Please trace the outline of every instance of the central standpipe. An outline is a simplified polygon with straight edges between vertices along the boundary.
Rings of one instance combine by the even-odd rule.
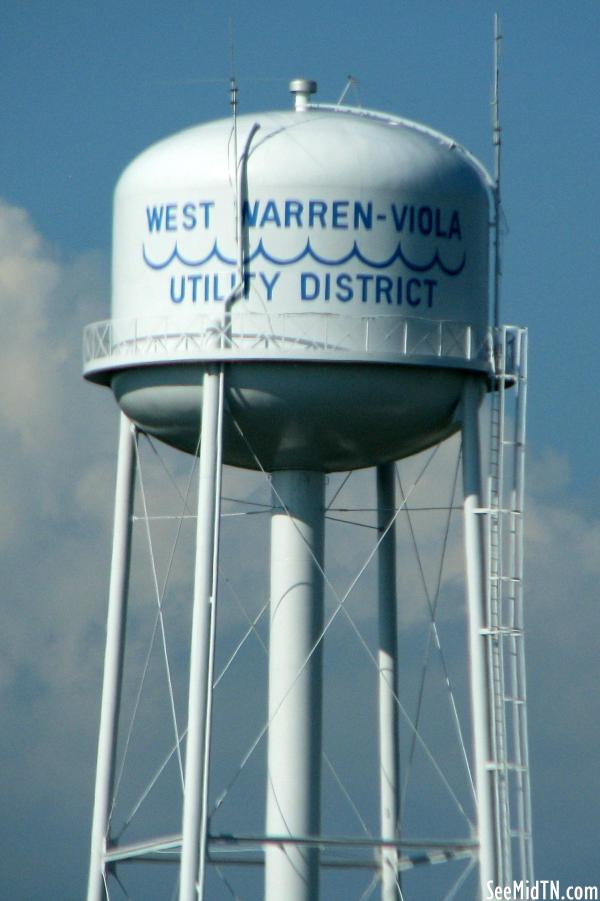
[[[274,511],[271,522],[271,550],[267,800],[266,831],[270,838],[303,838],[320,835],[320,789],[322,717],[322,642],[323,618],[324,477],[322,473],[302,471],[278,471],[272,477]],[[265,852],[265,901],[319,901],[319,850],[304,845],[282,842],[267,844]]]
[[[399,748],[397,687],[398,679],[397,669],[398,665],[396,595],[395,463],[377,465],[377,496],[379,544],[378,551],[379,641],[378,664],[380,795],[380,830],[382,840],[393,842],[398,841],[399,801]],[[381,849],[381,901],[399,901],[398,853],[396,848],[388,846]]]

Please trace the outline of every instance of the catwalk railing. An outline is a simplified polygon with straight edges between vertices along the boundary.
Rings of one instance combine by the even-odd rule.
[[[492,343],[490,330],[459,322],[387,315],[369,316],[305,313],[259,313],[237,312],[229,318],[216,318],[205,313],[189,317],[157,317],[128,320],[109,320],[91,324],[85,329],[83,346],[84,370],[87,375],[107,369],[155,362],[227,359],[349,359],[397,362],[443,359],[444,364],[486,370],[491,367]]]

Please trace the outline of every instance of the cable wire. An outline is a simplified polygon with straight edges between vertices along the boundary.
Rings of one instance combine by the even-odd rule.
[[[344,605],[347,599],[376,553],[379,545],[395,522],[403,506],[399,506],[395,513],[345,593],[340,597],[313,552],[309,549],[314,562],[335,599],[337,604],[299,670],[295,679],[288,688],[272,715],[265,723],[243,757],[238,769],[215,801],[210,816],[214,815],[220,808],[269,728],[272,721],[292,690],[339,613],[343,611],[376,669],[378,669],[377,661]],[[396,693],[393,694],[401,714],[410,727],[445,787],[470,826],[473,825],[470,819],[423,738],[417,731],[413,722],[401,703]],[[236,419],[231,418],[235,427],[261,472],[268,478],[266,471]],[[439,444],[432,451],[406,496],[405,501],[410,497],[439,449]],[[285,504],[272,484],[272,489],[282,509],[290,516]]]

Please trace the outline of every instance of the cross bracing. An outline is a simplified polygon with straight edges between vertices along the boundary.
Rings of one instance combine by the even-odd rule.
[[[406,739],[401,774],[405,804],[415,791],[410,769],[429,770],[428,780],[437,780],[463,823],[462,833],[443,847],[425,838],[418,848],[404,838],[408,811],[400,809],[397,874],[422,865],[466,858],[469,865],[455,877],[457,897],[473,897],[472,866],[477,857],[469,728],[451,669],[456,650],[445,650],[446,615],[452,620],[444,597],[453,595],[452,579],[444,574],[453,551],[450,527],[460,507],[456,479],[460,447],[454,441],[454,459],[445,493],[434,502],[427,494],[419,500],[422,481],[441,452],[435,450],[398,468],[397,503],[389,521],[403,526],[414,553],[414,573],[408,580],[403,560],[402,586],[414,594],[420,584],[424,625],[420,675],[411,677],[416,691],[410,701],[402,683],[395,699]],[[521,522],[522,516],[522,438],[509,444],[501,443],[501,461],[492,464],[490,507],[480,509],[490,522],[490,616],[485,628],[491,648],[489,657],[494,718],[494,756],[489,765],[495,771],[496,815],[511,848],[502,847],[503,860],[525,851],[530,856],[530,821],[528,798],[522,622]],[[166,614],[175,594],[175,560],[182,547],[186,523],[196,521],[192,493],[194,461],[182,480],[168,475],[178,505],[161,510],[148,498],[146,470],[151,456],[166,473],[164,452],[140,433],[136,436],[138,499],[133,519],[139,542],[145,542],[150,562],[149,594],[153,604],[152,625],[133,710],[133,724],[121,726],[123,754],[114,787],[121,790],[145,685],[150,681],[150,661],[159,649],[166,686],[167,717],[172,735],[153,774],[118,828],[113,827],[104,858],[107,887],[118,862],[119,881],[127,883],[126,862],[170,855],[178,861],[179,849],[176,836],[168,852],[159,842],[146,841],[143,854],[137,842],[124,843],[132,824],[143,819],[148,801],[169,768],[180,775],[173,781],[181,783],[186,730],[180,691],[185,680],[173,672],[173,653],[179,654],[177,626],[172,633]],[[218,692],[252,647],[264,660],[267,650],[265,619],[269,599],[259,589],[249,604],[257,573],[248,580],[230,577],[224,559],[220,562],[221,604],[231,634],[218,651],[213,682]],[[323,573],[329,596],[328,613],[320,640],[332,641],[344,623],[345,644],[352,642],[362,660],[364,681],[377,668],[372,625],[363,607],[371,589],[364,585],[376,563],[378,541],[371,541],[354,561],[354,575],[341,587],[334,581],[335,565]],[[263,715],[227,782],[219,785],[212,774],[207,860],[229,898],[232,875],[221,881],[222,869],[261,865],[261,851],[271,840],[283,842],[283,836],[267,837],[261,829],[245,836],[258,850],[224,851],[225,838],[234,834],[211,828],[213,819],[236,812],[235,790],[254,758],[263,754],[270,721]],[[319,838],[323,870],[338,870],[345,865],[335,843],[360,846],[362,858],[347,861],[347,869],[378,869],[378,851],[390,844],[378,836],[372,812],[345,772],[349,765],[328,752],[324,769],[346,807],[345,822],[354,822],[363,838],[336,839],[334,831]],[[365,486],[359,486],[359,504],[346,493],[360,476],[330,478],[326,516],[347,534],[369,537],[378,532],[373,502],[360,503]],[[425,716],[428,684],[435,667],[448,703],[448,719],[464,769],[461,786],[455,786],[455,772],[448,776],[445,751],[432,747]],[[254,499],[233,492],[222,499],[221,520],[234,526],[241,523],[256,536],[256,523],[267,518],[278,499],[268,497],[269,476],[253,476]],[[506,441],[506,401],[524,401],[524,356],[518,358],[519,397],[513,390],[515,359],[499,375],[492,406],[492,452],[498,434]],[[434,539],[418,523],[431,515],[443,520],[433,572],[425,572],[424,558]],[[317,841],[312,837],[286,836],[286,844]],[[398,897],[411,897],[408,886],[398,878]],[[172,528],[170,545],[159,538],[162,526]],[[244,882],[234,888],[236,898],[259,897],[244,892]],[[505,465],[506,447],[515,452],[516,464]],[[508,725],[501,710],[521,711]],[[519,406],[516,422],[522,436],[524,408]],[[509,483],[509,497],[500,499],[499,486]],[[508,345],[517,340],[515,331],[504,333]],[[454,886],[443,886],[438,897],[448,896]],[[494,556],[509,563],[495,568]],[[254,547],[264,547],[264,538],[252,542]],[[496,611],[501,602],[511,615]],[[403,470],[417,469],[411,480]],[[355,557],[359,539],[351,539]],[[377,892],[377,882],[363,891]],[[113,814],[120,805],[115,796]],[[400,591],[400,606],[407,603]],[[517,788],[506,787],[511,779]]]

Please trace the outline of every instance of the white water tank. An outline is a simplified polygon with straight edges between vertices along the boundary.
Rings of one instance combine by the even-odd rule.
[[[491,369],[488,331],[489,179],[480,164],[452,140],[420,125],[370,111],[311,105],[308,92],[297,85],[295,110],[254,114],[223,120],[190,128],[147,149],[123,173],[115,193],[111,321],[87,328],[85,376],[110,385],[123,409],[141,428],[182,449],[194,452],[198,443],[203,368],[220,361],[226,363],[225,463],[268,470],[296,468],[331,471],[356,468],[406,456],[440,440],[456,428],[454,414],[467,372],[485,378]]]

